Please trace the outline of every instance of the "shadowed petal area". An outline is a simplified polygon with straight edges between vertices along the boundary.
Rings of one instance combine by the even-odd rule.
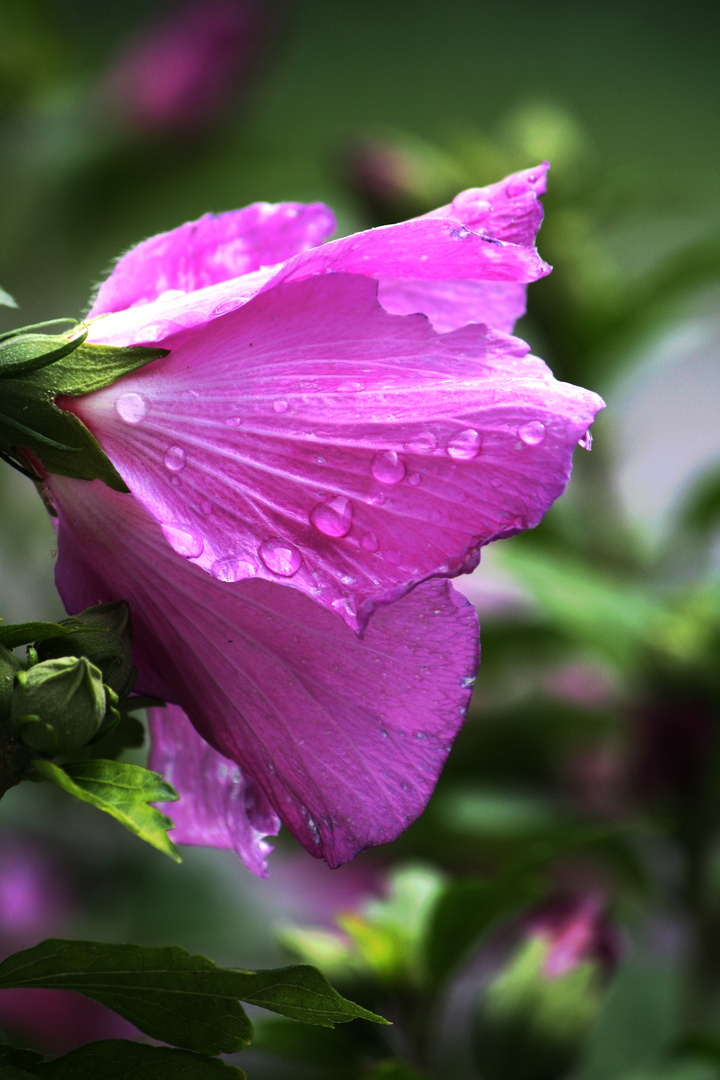
[[[108,279],[101,286],[88,318],[156,301],[166,291],[192,292],[257,270],[262,267],[283,262],[299,252],[322,243],[335,229],[334,214],[323,204],[278,203],[256,203],[242,209],[217,215],[208,213],[199,219],[141,242],[119,259]]]
[[[277,287],[221,319],[162,359],[100,391],[78,399],[60,399],[91,429],[134,495],[161,526],[171,548],[223,582],[255,577],[287,582],[342,615],[352,628],[362,630],[373,610],[433,574],[453,576],[476,566],[483,543],[535,526],[568,482],[574,446],[585,434],[602,402],[594,393],[554,380],[547,367],[519,340],[477,324],[439,335],[423,316],[390,317],[376,302],[376,282],[358,275],[331,275]]]
[[[148,711],[151,740],[149,767],[159,772],[179,793],[181,801],[162,805],[161,809],[171,817],[174,823],[172,838],[177,843],[234,849],[252,873],[267,877],[266,857],[273,849],[263,838],[268,835],[277,835],[281,824],[261,788],[232,761],[221,755],[202,739],[181,709],[173,704],[163,708],[153,708]]]
[[[59,513],[57,585],[67,609],[75,612],[101,599],[125,598],[132,609],[140,692],[157,692],[164,685],[204,738],[260,784],[281,819],[309,851],[336,866],[366,847],[394,840],[424,809],[465,714],[478,661],[479,633],[475,611],[447,582],[431,581],[376,614],[361,641],[337,618],[296,590],[262,581],[222,582],[172,552],[160,529],[133,496],[118,494],[97,481],[81,482],[53,475],[47,485]]]

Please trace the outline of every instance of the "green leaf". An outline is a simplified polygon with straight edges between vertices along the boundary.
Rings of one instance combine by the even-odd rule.
[[[70,356],[37,373],[33,380],[34,384],[52,391],[53,395],[79,396],[110,385],[123,376],[167,355],[170,350],[154,347],[138,346],[120,347],[90,343],[83,343]]]
[[[125,1040],[103,1040],[82,1046],[52,1061],[36,1063],[19,1075],[36,1077],[40,1080],[127,1080],[131,1077],[135,1080],[245,1080],[244,1071],[214,1058],[184,1050],[157,1047]],[[3,1080],[3,1071],[0,1067],[0,1080]]]
[[[94,759],[65,763],[62,768],[48,761],[36,759],[33,764],[37,774],[78,799],[108,813],[133,833],[176,861],[182,861],[176,848],[167,835],[167,830],[173,827],[172,821],[149,803],[173,801],[179,798],[175,789],[158,774],[140,766],[101,759]]]
[[[218,974],[229,990],[243,1001],[307,1024],[329,1027],[356,1019],[363,1019],[382,1024],[389,1023],[385,1019],[342,997],[318,970],[305,964],[285,968],[254,972],[232,971],[221,970]]]
[[[65,333],[56,335],[30,332],[35,328],[26,328],[0,337],[0,379],[16,378],[41,369],[53,363],[75,351],[88,335],[88,328],[86,324],[72,321],[72,330]]]
[[[17,308],[18,307],[17,303],[11,295],[7,292],[4,289],[0,288],[0,305]]]
[[[388,1022],[340,996],[317,970],[303,966],[256,972],[219,968],[204,956],[192,955],[178,946],[155,948],[52,939],[13,955],[0,964],[0,989],[34,987],[75,990],[113,1009],[147,1034],[162,1041],[207,1054],[235,1052],[250,1042],[253,1028],[238,1001],[243,1000],[297,1020],[326,1027],[360,1018],[383,1024]]]
[[[212,981],[219,971],[211,960],[175,946],[161,948],[50,939],[10,957],[0,964],[0,988],[33,987],[74,990],[111,1008],[152,1038],[204,1054],[232,1053],[242,1049],[252,1039],[252,1025],[235,995],[219,991]]]
[[[27,623],[10,624],[0,627],[0,644],[10,650],[38,641],[39,639],[65,637],[74,631],[65,626],[49,622],[25,622]]]

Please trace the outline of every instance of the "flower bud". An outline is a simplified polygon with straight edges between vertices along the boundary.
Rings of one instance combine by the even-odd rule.
[[[124,601],[99,605],[88,609],[76,616],[63,620],[61,624],[74,632],[68,637],[48,639],[37,643],[38,657],[43,661],[66,656],[85,657],[102,672],[102,682],[121,698],[131,692],[136,673],[132,660],[133,643],[129,609]]]
[[[20,740],[32,750],[51,755],[77,750],[86,744],[98,730],[105,716],[107,704],[101,671],[85,658],[64,657],[39,663],[28,670],[17,672],[12,698],[11,717]]]
[[[616,937],[604,916],[598,898],[592,896],[569,903],[557,904],[538,913],[528,921],[524,939],[508,963],[492,980],[483,995],[475,1029],[476,1056],[483,1075],[488,1080],[559,1080],[568,1074],[581,1050],[603,1001],[607,974],[616,964],[618,951]]]

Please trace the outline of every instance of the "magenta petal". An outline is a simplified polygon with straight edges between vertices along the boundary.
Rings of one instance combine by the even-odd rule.
[[[222,756],[203,740],[179,707],[170,705],[148,710],[152,747],[148,766],[159,772],[179,793],[181,801],[164,804],[161,808],[173,819],[172,839],[178,843],[234,849],[252,873],[267,877],[266,857],[273,850],[263,837],[278,834],[280,822],[259,785],[244,774],[234,762]]]
[[[331,211],[321,203],[307,205],[296,203],[255,203],[243,209],[218,215],[208,214],[199,219],[141,242],[120,258],[110,276],[101,286],[88,318],[156,301],[167,291],[188,293],[256,271],[262,267],[283,262],[297,253],[322,243],[335,229],[335,220]]]
[[[444,332],[456,329],[469,323],[484,323],[500,331],[511,333],[517,320],[526,312],[526,285],[504,281],[483,282],[467,281],[421,281],[390,279],[382,279],[379,283],[378,300],[388,312],[396,315],[425,314],[437,331]]]
[[[445,582],[429,582],[376,614],[361,641],[340,620],[297,591],[261,581],[222,583],[173,553],[159,529],[134,498],[111,491],[99,481],[85,482],[52,476],[47,484],[59,510],[58,588],[68,609],[74,611],[102,599],[127,598],[132,612],[141,692],[161,678],[203,737],[260,784],[282,820],[309,851],[336,866],[368,846],[392,841],[423,811],[463,718],[477,664],[478,628],[474,610]],[[101,568],[105,587],[99,594],[97,572],[88,573],[88,566]]]
[[[424,317],[391,317],[376,303],[374,281],[354,275],[331,275],[276,287],[198,333],[169,356],[96,393],[63,402],[87,423],[135,496],[162,527],[170,547],[223,582],[255,577],[287,582],[341,614],[352,627],[361,630],[377,604],[395,599],[430,574],[454,575],[475,567],[481,544],[536,525],[567,484],[574,446],[585,434],[602,402],[596,395],[553,379],[543,362],[528,355],[525,343],[477,325],[438,335]]]

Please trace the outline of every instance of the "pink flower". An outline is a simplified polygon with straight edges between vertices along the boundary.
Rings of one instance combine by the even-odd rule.
[[[237,85],[248,80],[264,45],[271,14],[269,6],[261,0],[194,0],[178,9],[174,9],[121,54],[106,80],[106,89],[113,97],[113,105],[131,126],[148,133],[167,132],[187,133],[203,128],[216,117]]]
[[[119,494],[102,485],[52,475],[47,484],[59,513],[58,587],[69,611],[115,597],[131,603],[141,688],[181,707],[153,713],[154,757],[187,802],[184,810],[173,809],[179,840],[233,846],[256,872],[264,872],[265,836],[278,830],[276,813],[307,849],[336,866],[364,848],[394,839],[424,808],[467,708],[478,657],[478,622],[469,604],[444,580],[475,568],[482,544],[536,525],[569,480],[572,452],[603,403],[593,393],[561,383],[508,332],[523,307],[525,283],[550,271],[532,246],[541,218],[545,166],[457,196],[452,205],[423,218],[323,243],[335,225],[324,205],[260,204],[193,223],[140,244],[121,259],[92,306],[90,340],[112,344],[161,343],[171,354],[93,394],[59,400],[91,429],[132,493]]]

